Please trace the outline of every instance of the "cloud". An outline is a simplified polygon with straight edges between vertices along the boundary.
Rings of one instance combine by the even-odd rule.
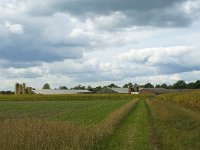
[[[186,10],[191,10],[196,2],[190,2],[190,0],[152,0],[148,1],[144,0],[122,0],[124,1],[118,0],[83,0],[85,1],[79,0],[69,0],[65,1],[61,0],[53,1],[49,0],[45,1],[38,1],[40,0],[34,1],[30,0],[27,2],[23,2],[27,9],[26,10],[30,15],[37,16],[48,16],[53,14],[56,12],[60,12],[69,13],[73,15],[77,16],[81,18],[86,18],[89,16],[94,17],[99,16],[100,20],[102,15],[103,16],[111,14],[114,12],[119,12],[125,16],[129,21],[125,21],[125,24],[130,25],[137,25],[163,27],[181,27],[190,25],[194,21],[192,16],[185,11]],[[192,15],[197,13],[193,11]],[[38,5],[42,7],[37,8]],[[35,11],[36,7],[38,11]],[[106,22],[102,22],[103,25]],[[124,22],[123,21],[119,25]]]
[[[192,82],[197,80],[200,74],[200,71],[190,71],[188,72],[177,73],[173,74],[161,75],[148,76],[138,77],[130,78],[126,80],[127,84],[129,81],[133,81],[137,83],[144,84],[149,83],[149,82],[155,85],[165,83],[169,85],[171,85],[178,81],[179,80],[185,80],[187,83]]]
[[[74,27],[80,23],[77,21],[73,22],[73,18],[72,18],[67,15],[58,13],[51,17],[40,19],[35,19],[24,17],[24,26],[17,24],[12,24],[7,21],[5,24],[6,30],[4,30],[4,27],[0,26],[0,31],[5,34],[0,35],[0,41],[1,39],[0,48],[0,53],[1,51],[0,59],[8,60],[8,63],[13,64],[22,64],[21,61],[25,64],[30,64],[34,65],[38,62],[50,62],[59,60],[70,59],[74,59],[82,57],[82,47],[87,47],[88,43],[88,39],[80,36],[74,37],[70,37],[70,32]],[[17,34],[22,34],[18,37]],[[26,31],[23,35],[24,29]],[[14,33],[16,34],[9,34]]]
[[[5,26],[7,29],[9,31],[16,34],[23,34],[24,33],[23,26],[24,25],[18,24],[11,24],[11,23],[6,21],[5,24]]]
[[[91,82],[114,81],[119,81],[130,78],[153,76],[164,75],[177,74],[187,72],[196,71],[200,70],[200,61],[196,56],[200,55],[199,51],[197,51],[198,47],[186,46],[177,46],[175,47],[163,47],[140,49],[136,49],[116,55],[114,58],[109,61],[105,62],[101,61],[96,58],[92,58],[85,56],[82,58],[74,60],[75,59],[66,59],[62,61],[50,62],[44,62],[39,64],[35,67],[25,67],[17,68],[11,67],[8,69],[4,69],[5,74],[9,74],[10,77],[15,78],[25,77],[26,78],[31,78],[43,76],[47,74],[65,76],[72,79],[77,82]]]
[[[108,29],[112,29],[116,24],[120,23],[120,19],[124,17],[121,13],[114,13],[109,16],[102,16],[101,20],[108,23],[101,25],[98,18],[82,20],[76,17],[69,14],[61,13],[56,13],[51,16],[48,16],[40,18],[29,18],[22,16],[23,20],[23,26],[20,26],[20,24],[12,24],[7,21],[5,24],[7,28],[6,29],[0,25],[0,32],[2,33],[0,36],[1,43],[0,44],[0,53],[1,51],[0,59],[6,59],[8,62],[7,66],[17,66],[21,67],[23,65],[29,67],[30,65],[34,66],[41,62],[46,62],[61,61],[65,59],[78,59],[82,57],[84,51],[101,50],[105,48],[123,46],[130,42],[135,43],[135,37],[131,37],[128,35],[135,31],[135,29],[131,30],[123,31],[123,28],[116,31],[107,31]],[[18,36],[15,34],[10,34],[11,31],[19,34],[25,31],[25,33]],[[126,36],[128,38],[123,38]]]
[[[43,76],[46,72],[45,70],[40,70],[42,69],[38,67],[22,68],[14,68],[12,67],[10,68],[2,70],[4,71],[3,75],[10,78],[22,78],[20,77],[27,78],[34,78]]]
[[[146,0],[123,0],[125,1],[117,0],[84,0],[86,1],[79,0],[73,1],[75,0],[66,0],[68,1],[59,0],[55,1],[47,0],[45,2],[37,0],[33,1],[29,0],[29,1],[25,3],[31,11],[30,12],[34,13],[32,9],[30,9],[35,7],[39,4],[44,7],[49,9],[46,10],[46,14],[48,11],[49,13],[56,10],[68,11],[72,13],[78,14],[90,12],[102,13],[114,11],[125,11],[134,10],[143,11],[155,9],[161,9],[172,6],[176,3],[183,2],[186,0],[167,0],[169,1],[161,0],[152,0],[147,2]],[[43,13],[45,12],[40,9],[39,13]],[[38,12],[34,12],[37,13],[38,13]]]
[[[199,54],[199,20],[200,12],[198,0],[117,0],[69,0],[65,1],[61,0],[1,0],[0,7],[0,80],[19,80],[34,83],[34,79],[43,82],[51,82],[55,81],[57,85],[59,81],[66,82],[70,84],[83,83],[89,83],[120,82],[134,79],[138,81],[141,79],[153,81],[158,77],[164,81],[166,76],[172,76],[172,80],[183,78],[186,76],[178,76],[187,72],[192,72],[200,70]],[[191,78],[198,78],[193,72]],[[10,82],[3,82],[7,86]]]
[[[5,20],[4,27],[0,24],[0,41],[0,53],[1,51],[0,59],[9,60],[7,66],[20,66],[24,63],[24,66],[35,65],[42,62],[48,62],[61,61],[67,59],[78,59],[82,57],[84,52],[109,49],[113,49],[131,44],[136,44],[141,36],[145,36],[144,30],[149,30],[143,26],[150,26],[162,28],[163,27],[181,27],[190,25],[192,22],[192,16],[197,11],[190,11],[194,8],[197,9],[193,3],[185,0],[173,0],[165,1],[151,0],[151,2],[147,2],[143,0],[127,0],[123,2],[119,0],[115,1],[111,0],[110,1],[90,0],[84,1],[78,0],[74,1],[70,0],[66,1],[59,0],[55,2],[50,0],[41,1],[37,0],[30,0],[26,1],[22,0],[18,1],[12,0],[0,2],[0,19]]]
[[[120,54],[116,57],[117,60],[129,62],[130,66],[132,64],[142,64],[145,66],[152,66],[155,68],[157,68],[157,72],[161,74],[167,74],[185,72],[189,71],[198,70],[200,69],[200,62],[197,56],[199,56],[200,54],[199,47],[185,46],[177,46],[173,47],[158,47],[154,48],[136,49],[131,50],[128,52]]]
[[[196,0],[189,0],[183,3],[182,4],[182,8],[185,12],[189,14],[193,14],[195,12],[199,11],[200,5],[200,1]]]
[[[193,17],[198,15],[199,10],[197,6],[198,4],[197,0],[148,0],[150,1],[142,0],[108,0],[66,0],[68,1],[58,0],[55,1],[49,0],[42,1],[38,0],[30,0],[26,1],[22,0],[16,1],[9,0],[11,1],[5,1],[1,2],[4,10],[7,14],[11,14],[17,9],[19,10],[18,13],[23,14],[28,14],[33,17],[38,16],[51,16],[56,13],[59,12],[71,14],[80,18],[81,19],[87,19],[89,15],[92,18],[98,16],[102,20],[101,16],[106,16],[118,12],[123,15],[122,21],[118,24],[134,25],[140,26],[141,25],[145,26],[168,27],[179,27],[188,26],[197,19]],[[124,23],[124,16],[126,19]],[[103,21],[102,24],[106,24]]]

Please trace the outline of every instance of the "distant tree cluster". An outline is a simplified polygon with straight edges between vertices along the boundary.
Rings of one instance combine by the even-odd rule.
[[[84,86],[79,85],[77,86],[76,86],[70,89],[77,90],[86,90],[86,87]]]
[[[156,85],[155,89],[156,88],[160,88],[173,89],[200,89],[200,80],[198,80],[195,82],[191,82],[187,84],[184,80],[180,80],[178,81],[172,85],[163,84],[161,85]]]
[[[14,94],[14,92],[10,91],[0,91],[0,94],[6,94],[7,95]]]
[[[67,90],[69,89],[65,86],[60,86],[59,89],[62,90]]]
[[[178,81],[172,85],[168,85],[164,83],[163,84],[154,86],[153,84],[149,83],[147,83],[143,85],[138,85],[135,83],[136,84],[130,83],[132,82],[123,85],[122,87],[125,88],[134,88],[132,87],[136,86],[140,88],[157,88],[174,89],[200,89],[200,80],[198,80],[195,82],[191,82],[187,84],[184,80],[180,80]],[[70,88],[72,90],[87,90],[92,92],[93,93],[97,93],[97,92],[102,90],[106,88],[119,88],[121,87],[113,83],[112,83],[106,86],[99,86],[95,87],[89,86],[86,87],[86,86],[79,85],[72,88]],[[49,84],[47,82],[45,85],[44,83],[43,89],[51,89]],[[68,87],[64,86],[60,86],[59,89],[65,90],[70,89]]]

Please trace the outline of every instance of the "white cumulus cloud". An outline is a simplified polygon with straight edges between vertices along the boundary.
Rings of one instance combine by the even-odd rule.
[[[23,34],[24,32],[23,25],[19,24],[11,24],[10,22],[6,21],[5,24],[5,26],[7,29],[9,31],[16,34]]]

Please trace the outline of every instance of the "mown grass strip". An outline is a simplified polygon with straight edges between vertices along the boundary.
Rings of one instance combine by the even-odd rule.
[[[151,149],[151,147],[149,141],[148,123],[148,119],[147,111],[145,105],[144,100],[139,100],[137,105],[130,113],[127,117],[127,118],[123,120],[123,121],[120,125],[114,132],[114,133],[108,141],[107,140],[106,147],[102,147],[101,149],[116,150],[132,149],[141,150],[145,149],[146,150]]]
[[[146,99],[145,104],[147,111],[148,117],[149,127],[148,125],[149,129],[150,138],[151,146],[152,150],[160,150],[162,149],[161,136],[158,132],[156,127],[156,123],[153,117],[152,113],[150,109],[150,107],[148,103],[150,100],[148,99]]]

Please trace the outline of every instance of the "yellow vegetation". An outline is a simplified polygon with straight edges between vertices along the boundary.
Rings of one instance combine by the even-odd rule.
[[[200,91],[198,90],[189,92],[184,93],[168,94],[159,95],[158,97],[162,100],[168,101],[172,101],[184,106],[197,109],[200,109]]]

